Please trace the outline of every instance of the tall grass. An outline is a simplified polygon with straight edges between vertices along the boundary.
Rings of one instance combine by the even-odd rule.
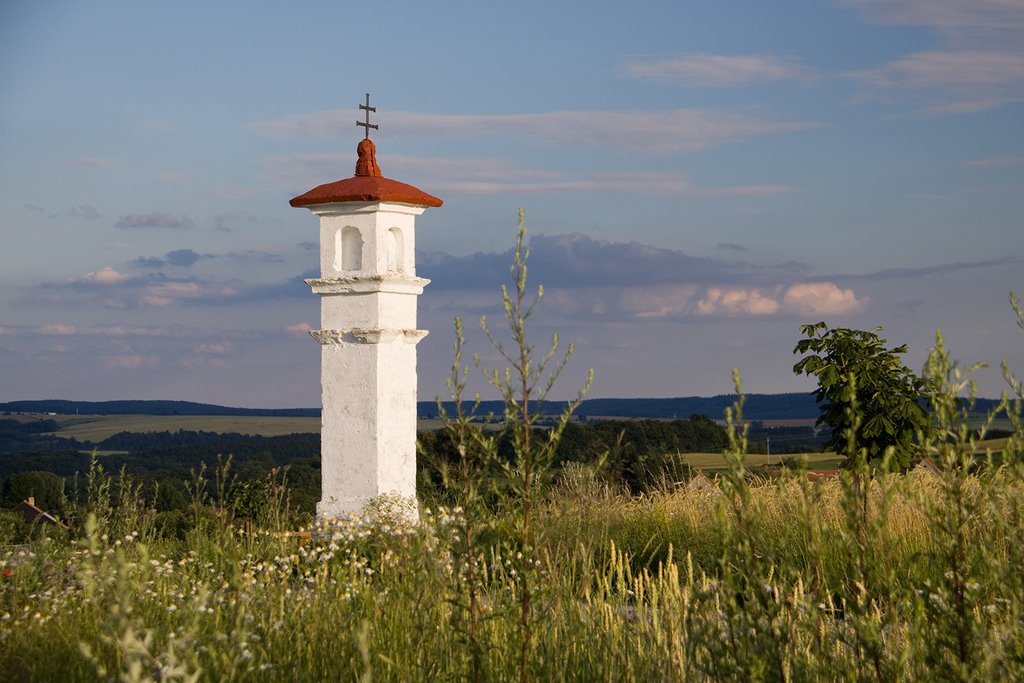
[[[1022,483],[1018,472],[1005,468],[961,477],[972,506],[961,527],[971,546],[965,559],[955,554],[949,518],[930,513],[938,505],[957,510],[944,476],[887,476],[871,484],[871,502],[888,496],[887,514],[864,537],[865,562],[873,575],[889,577],[874,587],[845,583],[863,571],[849,554],[843,486],[836,480],[813,484],[797,478],[745,486],[748,520],[742,523],[727,492],[662,492],[639,500],[597,487],[580,500],[561,487],[554,488],[535,510],[544,543],[534,549],[540,597],[534,605],[538,628],[529,659],[531,677],[548,680],[1011,679],[1023,674],[1021,548]],[[189,680],[302,680],[374,678],[380,680],[502,680],[519,677],[521,664],[519,560],[512,542],[481,543],[473,641],[466,637],[466,574],[459,513],[434,510],[416,527],[347,520],[305,536],[205,525],[184,542],[105,534],[93,516],[76,542],[45,540],[4,551],[0,608],[0,670],[8,680]]]

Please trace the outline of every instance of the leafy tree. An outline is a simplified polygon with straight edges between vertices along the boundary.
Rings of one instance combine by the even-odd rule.
[[[25,500],[33,497],[38,507],[53,514],[62,514],[66,503],[64,481],[62,477],[47,471],[28,471],[13,474],[4,481],[2,488],[2,502],[5,507],[12,507]]]
[[[902,363],[899,355],[907,352],[906,344],[887,350],[886,340],[879,337],[881,326],[868,331],[840,328],[830,329],[824,321],[801,326],[801,333],[807,337],[799,341],[793,352],[806,355],[793,368],[795,374],[815,375],[819,384],[815,397],[821,413],[816,424],[831,427],[831,437],[825,447],[846,456],[845,467],[857,469],[870,463],[880,463],[888,451],[892,453],[891,467],[908,466],[916,451],[915,438],[929,429],[929,417],[919,400],[926,383]]]

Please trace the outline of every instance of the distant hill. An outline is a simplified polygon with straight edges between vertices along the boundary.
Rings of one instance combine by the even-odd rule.
[[[722,419],[726,408],[732,405],[738,397],[734,393],[709,397],[643,398],[601,398],[584,400],[575,413],[579,416],[588,418],[597,417],[649,418],[668,419],[687,419],[696,414],[703,414],[715,419]],[[744,411],[744,418],[758,420],[795,419],[815,418],[820,414],[812,393],[785,393],[781,394],[753,394],[747,396]],[[500,415],[503,409],[500,401],[482,401],[476,412],[481,415],[492,413]],[[559,414],[565,408],[566,402],[545,402],[540,408],[544,414]],[[418,405],[420,417],[437,417],[437,404],[422,402]],[[443,408],[449,414],[454,414],[454,402],[443,402]]]
[[[0,412],[23,412],[69,414],[114,415],[136,414],[145,415],[213,415],[236,416],[286,417],[314,417],[320,415],[320,408],[259,409],[230,407],[185,401],[147,400],[126,400],[91,402],[92,401],[48,400],[14,401],[0,404]]]
[[[289,417],[315,417],[320,415],[320,408],[255,409],[231,407],[184,401],[138,400],[103,401],[99,402],[54,400],[0,402],[0,412],[17,412],[107,415],[203,415]],[[737,395],[726,394],[710,397],[642,398],[598,398],[585,400],[575,413],[584,418],[601,417],[686,419],[695,414],[707,415],[713,419],[721,419],[726,408],[734,403]],[[747,394],[743,417],[750,420],[810,419],[820,414],[812,393]],[[477,410],[478,415],[501,415],[503,407],[500,401],[482,401]],[[559,414],[567,406],[565,401],[549,401],[534,408],[545,414]],[[422,418],[438,417],[437,403],[422,400],[418,405],[418,415]],[[999,403],[993,399],[978,399],[975,408],[977,412],[985,412]],[[449,401],[442,404],[448,415],[454,414],[454,403]]]

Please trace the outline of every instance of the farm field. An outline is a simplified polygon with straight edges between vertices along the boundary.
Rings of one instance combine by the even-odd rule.
[[[55,434],[59,436],[97,442],[124,431],[138,433],[186,430],[268,436],[276,436],[294,433],[314,433],[320,431],[320,417],[212,416],[163,416],[141,415],[96,415],[92,416],[59,416],[55,418],[61,426]]]
[[[753,468],[769,466],[778,466],[783,459],[800,461],[806,459],[808,469],[835,469],[838,465],[842,458],[831,452],[824,453],[767,455],[763,454],[746,454],[745,459],[746,467]],[[679,456],[681,461],[694,469],[705,470],[715,470],[726,469],[727,465],[722,453],[684,453]]]

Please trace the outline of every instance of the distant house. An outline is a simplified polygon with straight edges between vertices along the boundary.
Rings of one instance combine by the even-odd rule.
[[[39,524],[51,524],[63,528],[67,528],[67,526],[47,512],[41,509],[35,505],[34,497],[30,497],[11,509],[13,513],[21,514],[27,523],[32,525]]]

